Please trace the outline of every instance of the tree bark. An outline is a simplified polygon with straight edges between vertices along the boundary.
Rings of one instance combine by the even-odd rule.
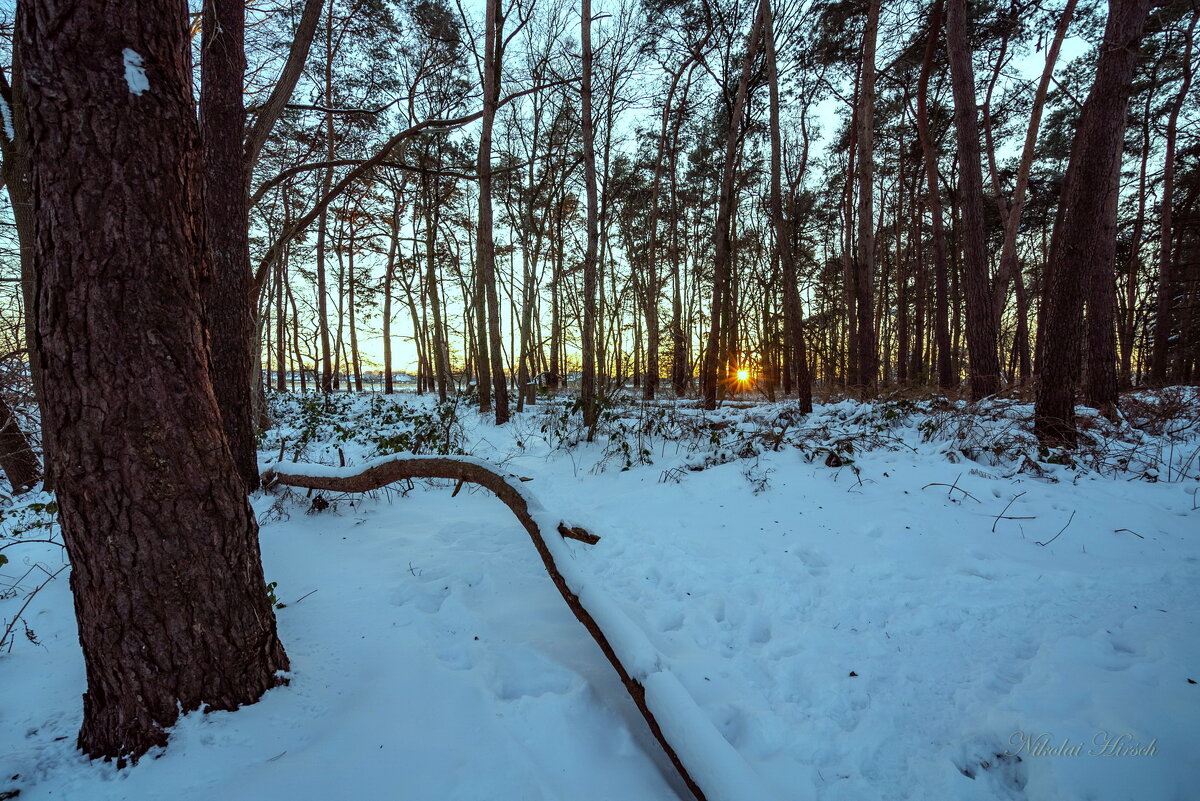
[[[161,0],[132,7],[114,0],[22,0],[18,30],[26,60],[24,91],[29,103],[35,229],[39,275],[39,345],[46,371],[47,425],[58,433],[55,461],[61,526],[72,567],[72,586],[88,682],[79,746],[91,757],[135,758],[164,741],[179,714],[202,707],[230,710],[256,701],[288,666],[264,585],[254,518],[221,425],[210,376],[199,285],[206,270],[200,155],[184,5]]]
[[[14,495],[22,493],[33,487],[41,477],[41,469],[37,458],[31,448],[27,437],[20,427],[16,417],[5,399],[0,396],[0,456],[0,468],[9,482]]]
[[[947,249],[938,174],[937,158],[929,125],[928,86],[942,22],[944,0],[938,0],[931,13],[926,45],[917,87],[917,120],[918,134],[924,157],[927,188],[927,203],[930,211],[932,232],[931,237],[935,275],[934,340],[939,389],[947,390],[958,384],[951,360],[952,351],[949,321],[949,302]]]
[[[11,128],[0,124],[0,151],[2,158],[0,173],[8,193],[19,250],[23,335],[33,391],[39,407],[41,420],[45,421],[45,407],[41,376],[42,370],[36,347],[37,314],[36,291],[37,284],[31,190],[28,155],[29,143],[25,104],[21,92],[22,59],[19,39],[14,36],[11,68],[14,85],[9,86],[0,72],[0,97],[7,105],[11,119]],[[41,439],[44,465],[53,449],[54,433],[43,426]],[[45,470],[39,469],[46,490],[53,490],[53,477]]]
[[[1087,299],[1085,365],[1083,393],[1085,403],[1101,412],[1108,419],[1116,421],[1118,396],[1115,309],[1116,305],[1115,269],[1120,158],[1114,160],[1110,185],[1113,189],[1109,196],[1098,238],[1098,242],[1092,261],[1092,273]]]
[[[857,341],[857,374],[853,383],[866,392],[873,390],[878,379],[879,357],[876,326],[874,322],[875,224],[873,208],[874,186],[874,125],[876,50],[881,0],[869,0],[864,36],[859,98],[856,119],[858,151],[857,175],[858,191],[858,250],[853,272]]]
[[[582,337],[582,368],[580,401],[583,412],[583,422],[588,431],[588,442],[592,439],[599,412],[597,393],[596,354],[599,345],[596,329],[596,300],[598,288],[598,261],[599,216],[592,102],[593,55],[591,37],[591,0],[581,0],[581,42],[582,48],[581,119],[586,201],[586,245],[583,270],[584,274]]]
[[[1193,78],[1192,59],[1195,31],[1200,12],[1193,12],[1192,20],[1188,28],[1183,59],[1183,78],[1179,90],[1170,107],[1166,128],[1160,211],[1159,270],[1150,376],[1152,383],[1161,386],[1167,382],[1170,350],[1169,343],[1172,330],[1172,236],[1174,193],[1179,114],[1188,95]]]
[[[764,40],[767,75],[769,86],[771,204],[776,248],[779,256],[783,282],[784,338],[790,349],[793,369],[795,373],[800,411],[805,413],[812,412],[812,382],[808,366],[807,351],[804,335],[790,214],[785,214],[782,187],[782,148],[780,126],[780,103],[773,10],[768,0],[764,0]]]
[[[1082,307],[1090,282],[1096,280],[1098,259],[1113,251],[1103,240],[1114,231],[1108,213],[1115,208],[1116,183],[1122,151],[1126,109],[1140,42],[1153,0],[1111,0],[1094,84],[1081,112],[1063,185],[1046,269],[1043,326],[1039,334],[1038,388],[1035,409],[1035,433],[1043,444],[1075,445],[1074,409],[1083,333]]]
[[[963,281],[967,299],[967,320],[966,331],[970,365],[971,398],[976,402],[1000,389],[1000,369],[997,346],[996,319],[990,299],[985,237],[983,227],[983,190],[980,143],[973,68],[967,32],[967,0],[949,0],[946,25],[958,149],[960,205],[962,226],[960,230],[964,261]]]
[[[202,18],[203,39],[199,112],[205,186],[204,196],[205,230],[209,253],[208,277],[201,284],[205,326],[209,337],[212,382],[224,428],[237,468],[248,492],[257,488],[259,479],[255,440],[255,426],[252,388],[257,384],[259,371],[248,236],[249,229],[243,144],[245,114],[242,100],[245,65],[244,42],[245,0],[204,0]]]
[[[479,186],[479,218],[477,238],[478,289],[476,302],[485,305],[486,315],[483,308],[477,309],[479,328],[480,407],[483,412],[494,405],[495,421],[498,426],[509,420],[506,376],[504,372],[499,317],[499,303],[496,285],[492,198],[492,135],[499,94],[501,31],[502,21],[498,0],[486,0],[485,39],[485,53],[483,65],[483,113],[477,167]],[[483,390],[487,375],[491,375],[491,398]]]
[[[1043,71],[1036,89],[1010,204],[1006,210],[1002,210],[1002,220],[1005,234],[1000,257],[1000,265],[993,293],[993,312],[999,325],[1006,299],[1009,280],[1021,269],[1016,255],[1016,242],[1025,203],[1027,190],[1036,147],[1041,118],[1059,52],[1073,16],[1078,0],[1068,0],[1060,16],[1051,42],[1047,51]]]
[[[723,170],[718,198],[718,208],[714,236],[713,286],[708,338],[702,371],[703,409],[716,409],[720,381],[719,370],[729,366],[721,357],[729,355],[726,326],[729,322],[732,222],[736,197],[735,179],[738,159],[738,144],[748,95],[752,68],[761,43],[765,4],[765,0],[759,3],[757,12],[747,36],[747,51],[742,63],[739,81],[730,111],[725,141]]]

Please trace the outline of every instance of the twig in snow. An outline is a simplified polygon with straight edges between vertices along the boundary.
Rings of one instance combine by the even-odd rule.
[[[928,484],[922,487],[923,490],[931,486],[947,486],[949,489],[947,494],[948,498],[950,497],[952,492],[956,490],[963,494],[965,496],[981,504],[981,502],[967,491],[957,486],[957,481],[962,478],[960,473],[952,485],[948,485],[936,482]]]
[[[1145,539],[1145,537],[1137,532],[1127,528],[1123,528],[1115,530],[1114,529],[1114,533],[1127,532],[1133,534],[1141,539]]]
[[[1032,516],[1005,516],[1005,513],[1015,501],[1027,492],[1024,491],[1014,496],[1007,504],[999,515],[995,516],[995,521],[992,528],[992,533],[995,533],[997,524],[1000,519],[1020,520],[1029,519],[1037,519]]]
[[[1051,539],[1045,542],[1036,542],[1036,544],[1043,547],[1051,543],[1059,537],[1070,525],[1077,511],[1073,510],[1067,524]]]

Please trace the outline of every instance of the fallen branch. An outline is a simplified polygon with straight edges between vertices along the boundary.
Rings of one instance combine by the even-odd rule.
[[[386,457],[357,468],[337,468],[306,464],[274,464],[261,475],[264,487],[283,485],[339,492],[370,492],[402,479],[433,478],[473,483],[490,490],[507,505],[528,532],[551,579],[576,618],[592,636],[616,672],[664,752],[697,801],[750,798],[767,800],[775,796],[710,722],[678,679],[663,666],[663,659],[644,634],[583,571],[562,539],[544,537],[543,530],[556,529],[562,536],[595,545],[599,538],[576,526],[550,518],[538,501],[520,486],[519,479],[506,477],[484,462],[468,457],[399,456]]]

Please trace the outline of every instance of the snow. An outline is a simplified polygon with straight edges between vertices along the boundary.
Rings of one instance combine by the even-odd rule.
[[[9,142],[15,141],[15,132],[13,120],[12,110],[6,99],[0,95],[0,120],[2,122],[5,135]]]
[[[531,482],[515,483],[546,532],[566,518],[603,537],[595,547],[546,536],[556,562],[647,692],[668,737],[683,752],[705,756],[695,774],[716,799],[1189,799],[1200,780],[1198,701],[1200,552],[1195,433],[1176,443],[1124,433],[1126,466],[1117,472],[1108,456],[1075,467],[1038,460],[1046,478],[1019,471],[1020,459],[986,450],[963,456],[965,418],[915,410],[891,421],[881,405],[831,403],[787,429],[800,443],[728,460],[741,439],[692,454],[656,438],[645,443],[654,463],[622,469],[611,442],[563,447],[542,407],[497,430],[465,414],[463,450]],[[20,637],[0,663],[0,790],[19,789],[25,799],[318,799],[326,797],[440,799],[685,799],[689,796],[598,648],[562,602],[519,523],[489,492],[442,481],[361,498],[330,497],[334,508],[309,516],[305,493],[256,497],[266,578],[277,583],[279,631],[293,663],[290,683],[243,710],[184,717],[164,751],[128,770],[84,760],[73,748],[85,682],[66,575],[48,584],[23,615],[41,646]],[[53,569],[63,561],[58,546],[32,543],[6,548],[0,591],[37,562]],[[1015,403],[971,424],[972,437],[1021,440],[1023,409]],[[342,440],[350,468],[305,467],[334,476],[391,456]],[[751,412],[724,410],[730,438],[752,437]],[[307,444],[301,458],[338,459],[323,439]],[[12,618],[23,597],[0,600],[0,621]],[[842,453],[844,466],[826,467],[825,449]],[[268,436],[263,461],[277,457],[280,445]],[[684,422],[696,412],[668,410]]]
[[[145,71],[143,57],[135,51],[126,47],[122,52],[124,74],[130,93],[139,96],[151,87]]]

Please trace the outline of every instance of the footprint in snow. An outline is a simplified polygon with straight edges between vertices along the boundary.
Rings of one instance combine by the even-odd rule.
[[[403,607],[412,606],[430,615],[437,614],[445,601],[451,593],[450,586],[442,581],[432,582],[410,582],[403,584],[392,593],[391,600],[392,605]]]
[[[1019,755],[1012,754],[999,738],[989,735],[982,735],[971,738],[960,746],[957,754],[950,759],[961,775],[970,780],[984,782],[988,785],[994,797],[1011,801],[1023,801],[1027,797],[1024,790],[1028,781],[1028,776],[1025,763]]]
[[[522,665],[510,657],[502,656],[495,664],[491,686],[497,697],[504,701],[515,701],[528,697],[539,697],[543,695],[565,695],[583,684],[577,675],[534,651],[520,653]]]
[[[760,645],[764,645],[769,643],[772,638],[772,634],[770,625],[767,619],[762,616],[756,615],[752,621],[747,625],[749,643]]]
[[[455,670],[471,670],[475,665],[475,656],[470,645],[465,641],[453,639],[441,639],[434,643],[434,654],[442,663]]]
[[[828,569],[829,562],[825,557],[816,551],[802,548],[795,551],[795,554],[805,566],[808,570],[810,575],[814,577],[819,577],[828,575]]]
[[[1130,640],[1110,634],[1100,649],[1100,653],[1097,662],[1100,668],[1113,672],[1119,672],[1127,670],[1133,666],[1140,655],[1136,646]]]
[[[684,616],[681,612],[675,611],[674,612],[660,613],[654,623],[655,628],[661,632],[671,632],[680,630],[683,626],[684,622]]]

